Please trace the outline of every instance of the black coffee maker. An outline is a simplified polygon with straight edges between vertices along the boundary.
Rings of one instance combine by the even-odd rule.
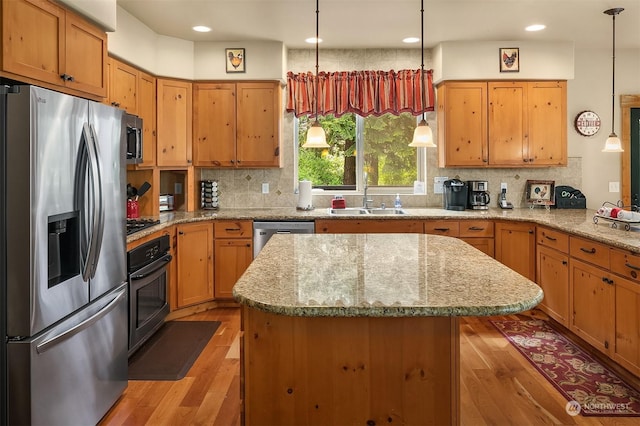
[[[468,190],[466,183],[458,179],[451,179],[444,182],[443,187],[444,185],[444,208],[448,210],[464,211],[467,204]]]

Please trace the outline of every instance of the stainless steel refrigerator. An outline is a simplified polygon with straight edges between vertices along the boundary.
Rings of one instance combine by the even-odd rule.
[[[122,125],[122,111],[112,107],[33,86],[19,85],[2,85],[0,101],[0,307],[3,341],[1,357],[3,424],[89,425],[97,423],[122,393],[127,384],[127,321],[125,206],[125,130]]]

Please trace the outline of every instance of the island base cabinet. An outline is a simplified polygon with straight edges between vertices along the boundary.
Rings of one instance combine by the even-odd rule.
[[[294,317],[264,312],[244,305],[243,310],[242,378],[243,416],[245,425],[306,424],[439,424],[459,425],[459,347],[458,318],[452,317]]]

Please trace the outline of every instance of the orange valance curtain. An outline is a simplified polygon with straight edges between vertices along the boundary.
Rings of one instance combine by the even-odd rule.
[[[318,73],[319,92],[318,105],[318,115],[332,114],[338,116],[351,112],[364,116],[372,115],[377,116],[387,113],[397,114],[407,112],[417,115],[434,110],[434,91],[432,81],[432,70],[424,70],[425,96],[425,104],[422,103],[421,69],[416,70],[384,71],[358,71],[322,72]],[[315,76],[312,72],[296,74],[287,72],[287,112],[293,112],[295,116],[314,115]]]

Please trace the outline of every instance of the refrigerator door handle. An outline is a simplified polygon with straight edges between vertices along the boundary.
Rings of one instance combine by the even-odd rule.
[[[75,209],[80,212],[80,256],[82,271],[81,269],[82,278],[86,283],[89,279],[90,234],[87,228],[87,220],[92,207],[88,204],[93,198],[93,196],[87,197],[87,193],[92,191],[91,187],[87,188],[87,171],[89,159],[89,155],[88,148],[89,142],[88,125],[83,127],[76,166],[74,182],[75,180],[74,197]]]
[[[88,328],[93,324],[109,313],[127,294],[127,288],[123,288],[119,293],[115,295],[114,299],[99,311],[90,317],[71,328],[43,342],[36,347],[37,352],[41,354]]]
[[[91,141],[88,145],[90,148],[89,152],[91,157],[90,162],[92,164],[93,184],[94,190],[93,194],[94,198],[93,224],[91,234],[90,254],[89,263],[91,268],[89,277],[93,278],[95,275],[102,245],[104,229],[104,219],[105,215],[104,206],[104,198],[102,190],[102,177],[99,164],[100,162],[100,157],[98,149],[98,138],[93,125],[89,125],[89,132],[91,136]]]

